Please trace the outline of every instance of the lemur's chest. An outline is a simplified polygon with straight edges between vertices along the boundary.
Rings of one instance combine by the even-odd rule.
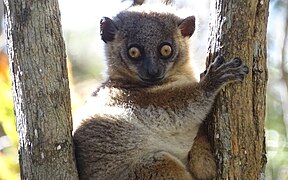
[[[134,121],[135,125],[139,126],[140,130],[141,128],[145,134],[145,149],[148,151],[164,151],[169,152],[179,158],[184,163],[186,163],[188,153],[190,150],[199,128],[199,124],[197,120],[195,120],[193,110],[185,109],[175,112],[175,111],[159,108],[153,106],[149,106],[145,108],[138,107],[136,111],[132,112],[129,116],[131,121]]]

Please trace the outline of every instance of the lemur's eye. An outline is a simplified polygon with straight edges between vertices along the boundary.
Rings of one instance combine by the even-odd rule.
[[[134,46],[130,47],[128,51],[128,55],[131,59],[135,59],[135,60],[140,58],[141,57],[141,53],[139,48]]]
[[[172,48],[170,44],[166,44],[166,43],[162,45],[161,45],[159,49],[159,52],[162,59],[167,59],[171,57],[172,53]]]

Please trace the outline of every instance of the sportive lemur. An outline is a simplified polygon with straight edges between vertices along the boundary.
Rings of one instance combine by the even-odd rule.
[[[183,19],[171,13],[163,13],[140,11],[126,10],[121,12],[112,19],[106,17],[101,20],[101,36],[105,44],[107,67],[107,79],[93,94],[84,106],[80,125],[75,129],[74,138],[76,159],[80,179],[113,180],[141,180],[152,179],[175,180],[212,179],[216,174],[216,166],[210,145],[205,134],[198,130],[211,108],[215,97],[221,88],[228,83],[236,81],[242,81],[249,68],[243,64],[239,57],[226,62],[222,56],[218,56],[205,72],[199,82],[195,78],[191,66],[189,54],[189,39],[195,31],[195,16],[190,16]]]

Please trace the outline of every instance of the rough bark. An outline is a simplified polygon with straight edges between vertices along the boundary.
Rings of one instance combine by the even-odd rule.
[[[211,3],[210,37],[209,42],[207,65],[212,62],[216,54],[222,54],[226,59],[230,59],[234,57],[239,57],[251,68],[243,83],[236,83],[229,85],[221,91],[217,99],[212,112],[208,118],[210,118],[209,128],[212,132],[215,152],[218,162],[218,175],[217,179],[264,179],[264,171],[266,162],[265,149],[264,124],[265,118],[267,71],[266,38],[266,34],[269,0],[246,0],[240,1],[220,0],[216,0]]]
[[[72,132],[72,124],[69,87],[66,63],[65,47],[62,35],[58,2],[57,0],[4,0],[6,8],[7,19],[6,24],[8,46],[8,50],[10,61],[10,68],[13,84],[13,88],[14,104],[16,116],[17,130],[19,137],[19,157],[21,173],[21,179],[77,179],[77,172],[74,157],[71,130]]]

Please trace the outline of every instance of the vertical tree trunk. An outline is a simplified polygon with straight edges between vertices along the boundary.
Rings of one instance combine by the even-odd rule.
[[[59,9],[57,0],[4,0],[6,6],[8,51],[10,59],[10,68],[12,76],[13,86],[14,105],[15,109],[18,135],[19,135],[19,154],[21,174],[21,179],[77,179],[77,172],[74,157],[71,130],[72,132],[72,123],[70,103],[70,96],[68,84],[68,79],[66,63],[65,47],[62,35]]]
[[[265,115],[265,100],[267,77],[266,50],[266,32],[269,0],[246,0],[240,1],[220,0],[216,0],[211,3],[210,37],[207,63],[211,63],[216,54],[222,54],[226,59],[230,59],[234,57],[239,57],[249,66],[250,71],[243,83],[235,83],[228,86],[221,92],[216,101],[213,111],[208,118],[213,119],[209,126],[213,136],[214,147],[218,161],[218,179],[243,179],[247,180],[260,179],[264,179],[264,170],[266,162],[265,149],[264,127]]]

